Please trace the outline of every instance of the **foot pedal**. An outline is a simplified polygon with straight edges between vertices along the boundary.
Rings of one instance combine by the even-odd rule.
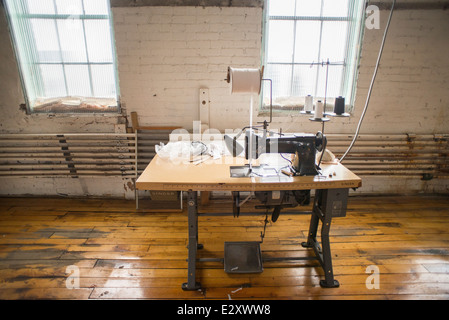
[[[261,249],[260,248],[260,242],[225,242],[224,247],[224,269],[226,273],[259,273],[263,272]]]

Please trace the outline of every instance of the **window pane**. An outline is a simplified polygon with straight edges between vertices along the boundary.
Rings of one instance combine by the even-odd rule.
[[[323,16],[336,17],[344,17],[348,16],[348,0],[324,0],[323,7]]]
[[[293,84],[293,88],[292,95],[295,96],[300,96],[315,95],[315,88],[317,73],[317,65],[312,66],[300,65],[295,65],[294,68]]]
[[[61,97],[66,95],[66,91],[64,83],[65,83],[63,69],[62,65],[40,65],[41,75],[43,80],[44,92],[44,96],[39,98],[48,98]]]
[[[318,17],[320,16],[321,8],[321,1],[319,0],[297,0],[296,11],[296,15],[299,16],[311,16]],[[272,0],[272,2],[276,2],[276,0]]]
[[[268,53],[268,62],[292,62],[293,44],[293,29],[294,23],[291,21],[269,21],[269,30]]]
[[[28,9],[28,13],[33,14],[53,14],[55,13],[54,8],[54,4],[53,0],[27,0],[26,2]]]
[[[275,106],[298,107],[303,103],[302,97],[309,95],[322,99],[326,96],[329,106],[333,103],[335,97],[341,95],[353,102],[352,92],[354,77],[357,69],[356,62],[360,46],[357,42],[359,31],[359,27],[363,27],[363,13],[364,1],[360,0],[268,0],[269,17],[284,16],[284,18],[269,20],[266,25],[267,29],[265,35],[267,42],[266,58],[267,64],[266,69],[267,78],[273,79],[273,100]],[[267,89],[264,85],[264,100],[265,106],[267,99]],[[289,18],[293,7],[295,12],[295,17]],[[357,18],[357,25],[349,23]],[[360,11],[360,16],[352,16]],[[326,83],[326,73],[328,69],[328,75]],[[327,60],[332,65],[327,65]]]
[[[59,14],[79,15],[83,14],[82,1],[80,0],[69,0],[71,1],[65,0],[56,0],[57,12]]]
[[[58,20],[57,22],[60,39],[61,51],[64,62],[86,62],[87,59],[84,40],[83,29],[82,21],[74,19],[66,19],[62,20]]]
[[[38,62],[61,62],[61,55],[59,49],[58,38],[56,30],[55,22],[53,20],[41,19],[31,19],[31,26],[33,31],[35,44],[38,57],[37,56]]]
[[[328,58],[330,62],[343,62],[345,57],[345,53],[347,38],[347,34],[348,22],[343,21],[323,21],[323,27],[321,45],[321,51],[320,55],[322,60],[327,61]]]
[[[66,65],[65,67],[68,90],[69,96],[80,96],[89,97],[91,96],[89,75],[88,66],[86,65]]]
[[[295,62],[306,63],[318,62],[319,47],[320,33],[321,22],[317,21],[297,21],[296,31],[295,54]]]
[[[108,0],[84,0],[84,6],[85,14],[96,14],[105,15],[109,13],[108,7],[109,8]]]
[[[94,92],[96,97],[107,98],[116,98],[115,80],[114,65],[92,65],[91,69],[93,81],[93,86]]]
[[[13,43],[19,64],[27,104],[32,112],[49,112],[74,111],[88,112],[84,104],[63,103],[63,110],[50,105],[57,100],[64,99],[68,97],[76,97],[82,101],[91,100],[93,106],[98,100],[101,105],[113,106],[118,93],[114,51],[112,40],[112,28],[109,17],[110,11],[110,0],[5,0],[5,8],[10,20]],[[103,111],[112,111],[117,112],[118,108],[107,108]],[[107,98],[106,104],[102,98]]]
[[[87,45],[88,49],[89,61],[92,62],[112,62],[113,60],[111,42],[110,26],[108,20],[85,20],[85,25]]]
[[[267,78],[272,79],[273,89],[273,99],[281,97],[286,97],[290,96],[291,92],[291,85],[292,65],[276,65],[269,64],[267,67]]]
[[[269,1],[269,15],[274,16],[294,16],[295,12],[295,0],[277,0],[275,1]]]

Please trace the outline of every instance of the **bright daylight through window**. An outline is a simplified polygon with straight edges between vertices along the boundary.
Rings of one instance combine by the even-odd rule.
[[[28,112],[75,112],[80,113],[103,112],[119,112],[119,106],[118,100],[119,95],[116,66],[116,60],[109,0],[5,0],[5,7],[8,15],[11,34],[21,76]]]
[[[289,110],[294,109],[302,110],[306,96],[310,95],[316,99],[326,100],[327,110],[332,110],[335,98],[341,96],[345,98],[345,102],[348,110],[353,105],[362,31],[365,0],[267,0],[266,7],[264,32],[264,78],[272,79],[272,87],[273,109]],[[270,87],[265,83],[263,91],[263,110],[270,105]]]

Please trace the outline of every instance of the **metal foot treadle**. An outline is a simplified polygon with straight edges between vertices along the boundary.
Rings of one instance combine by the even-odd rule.
[[[224,247],[224,269],[226,273],[259,273],[263,272],[262,258],[260,246],[260,242],[225,242]]]

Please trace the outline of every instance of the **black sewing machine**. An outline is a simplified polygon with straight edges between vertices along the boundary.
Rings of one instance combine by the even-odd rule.
[[[249,159],[250,154],[248,153],[252,152],[252,158],[257,159],[261,154],[266,153],[295,154],[291,167],[293,175],[306,176],[317,175],[319,167],[315,164],[316,160],[316,152],[322,151],[323,147],[326,143],[326,138],[320,131],[316,135],[312,134],[301,134],[283,135],[279,137],[265,137],[257,135],[251,131],[247,131],[245,138],[245,158]],[[250,139],[253,138],[252,145],[251,151],[250,149]]]
[[[316,153],[324,150],[327,143],[326,137],[320,131],[316,134],[299,134],[281,135],[277,137],[267,136],[267,131],[265,126],[262,135],[255,134],[254,130],[247,130],[245,136],[245,148],[238,143],[237,140],[246,128],[243,128],[241,132],[233,138],[229,136],[225,135],[225,141],[228,148],[234,157],[240,154],[244,150],[246,159],[258,159],[261,154],[266,153],[293,154],[295,155],[289,167],[291,176],[314,176],[318,174],[320,169],[316,162]],[[272,222],[276,221],[282,208],[291,207],[295,207],[299,205],[306,205],[310,203],[310,190],[293,190],[289,191],[260,191],[254,193],[256,198],[263,204],[255,207],[261,209],[273,209],[272,218]],[[231,167],[231,177],[262,176],[260,172],[264,172],[263,166],[252,167],[248,165],[244,166],[237,166]],[[240,192],[233,192],[233,208],[234,216],[238,216],[240,209]]]
[[[261,154],[265,153],[296,154],[291,164],[292,175],[307,176],[314,176],[318,174],[319,167],[316,164],[316,153],[322,151],[326,145],[326,138],[320,131],[316,134],[300,134],[282,135],[278,137],[266,137],[266,129],[262,136],[254,133],[254,130],[247,130],[245,137],[245,148],[242,147],[237,141],[242,132],[233,138],[229,136],[225,135],[225,141],[228,148],[234,157],[241,153],[244,149],[246,159],[258,159]],[[248,171],[248,175],[252,173]],[[233,175],[236,177],[239,175]]]

